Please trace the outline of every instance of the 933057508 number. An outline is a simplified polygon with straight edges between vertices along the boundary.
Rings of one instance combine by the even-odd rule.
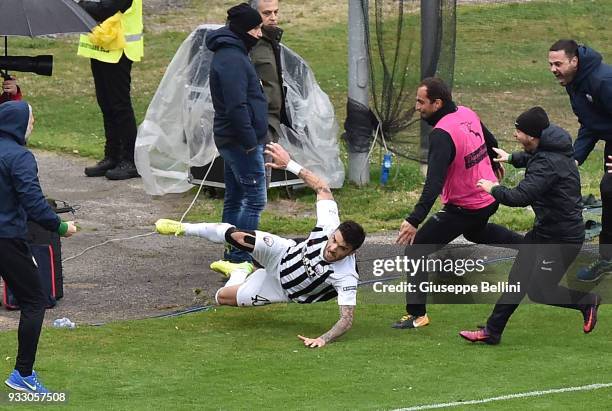
[[[6,393],[6,398],[9,402],[13,403],[24,402],[22,403],[29,402],[52,403],[65,403],[67,400],[67,394],[62,392],[44,393],[16,392]]]

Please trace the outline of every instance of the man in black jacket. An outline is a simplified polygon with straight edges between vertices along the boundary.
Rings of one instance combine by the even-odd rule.
[[[585,46],[580,46],[573,40],[559,40],[552,45],[549,50],[549,60],[550,70],[556,78],[561,86],[565,87],[573,110],[578,119],[580,126],[577,137],[574,143],[574,157],[579,165],[584,162],[599,140],[605,140],[604,157],[604,163],[612,152],[612,66],[603,63],[601,55],[595,50]],[[612,271],[612,175],[607,173],[604,164],[604,172],[600,185],[602,205],[602,230],[600,235],[599,248],[600,258],[588,267],[581,269],[577,274],[578,279],[584,281],[596,281],[603,275]]]
[[[247,53],[256,45],[261,35],[261,15],[245,3],[228,9],[228,25],[212,32],[206,38],[206,45],[214,54],[211,64],[209,82],[214,112],[214,138],[216,146],[224,161],[224,174],[225,192],[222,221],[248,230],[257,230],[260,216],[267,201],[263,152],[267,131],[267,102],[262,90],[261,84]],[[248,253],[231,246],[224,254],[224,261],[249,265],[248,270],[252,270],[250,263],[252,259]]]
[[[514,167],[526,167],[525,176],[518,186],[512,189],[484,179],[478,182],[479,187],[493,196],[499,203],[513,207],[523,207],[531,205],[535,213],[534,226],[526,235],[509,275],[509,284],[517,286],[520,291],[504,293],[497,302],[485,328],[474,331],[461,331],[460,336],[472,342],[484,342],[488,344],[498,344],[507,322],[525,295],[535,302],[578,310],[583,314],[583,333],[590,333],[595,327],[597,320],[597,311],[601,300],[599,296],[565,288],[558,284],[580,251],[584,238],[579,172],[573,158],[573,150],[569,134],[561,128],[550,124],[546,112],[540,107],[533,107],[517,117],[515,137],[524,147],[525,152],[509,154],[501,149],[495,149],[499,156],[495,161],[511,163]]]

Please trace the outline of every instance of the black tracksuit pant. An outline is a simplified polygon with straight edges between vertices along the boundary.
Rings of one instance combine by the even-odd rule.
[[[599,252],[601,257],[607,259],[612,259],[612,174],[608,173],[605,163],[610,161],[607,159],[608,155],[612,155],[612,142],[606,140],[604,152],[604,172],[600,184],[600,190],[602,205],[602,218],[601,216],[602,230],[599,239]]]
[[[130,95],[131,85],[131,73],[132,61],[123,54],[120,60],[116,63],[106,63],[91,58],[91,66],[95,87],[97,101],[102,112],[106,139],[105,150],[105,156],[116,161],[121,160],[134,161],[134,150],[137,133],[137,126]]]
[[[5,282],[10,288],[17,299],[21,310],[18,331],[18,350],[15,368],[23,377],[31,375],[36,355],[37,347],[45,313],[46,297],[44,293],[37,267],[34,263],[29,245],[25,241],[17,239],[6,239],[0,238],[0,273]]]
[[[469,210],[447,204],[438,212],[429,218],[416,233],[413,244],[406,247],[405,254],[409,259],[419,259],[439,250],[454,239],[463,234],[466,239],[475,243],[493,245],[517,245],[523,242],[523,236],[499,225],[488,223],[488,219],[494,214],[498,207],[498,203],[494,203],[486,207],[476,210]],[[415,284],[417,292],[406,293],[406,312],[414,316],[423,316],[426,312],[426,293],[420,292],[418,285],[428,281],[428,272],[420,271],[413,276],[407,276],[408,283]]]
[[[487,331],[500,337],[510,317],[526,294],[534,302],[571,309],[579,310],[585,305],[595,303],[595,294],[572,290],[558,284],[579,253],[583,243],[561,243],[540,237],[531,230],[525,236],[525,242],[521,247],[509,275],[509,284],[516,284],[520,282],[520,292],[504,293],[497,302],[487,322]]]

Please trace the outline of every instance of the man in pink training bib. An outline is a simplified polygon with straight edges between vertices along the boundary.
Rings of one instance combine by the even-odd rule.
[[[440,78],[426,78],[421,83],[417,91],[415,107],[423,120],[434,128],[429,135],[428,169],[424,188],[418,202],[411,213],[402,222],[397,240],[398,244],[407,245],[405,253],[410,259],[419,259],[440,249],[460,235],[475,243],[498,244],[518,244],[521,240],[520,236],[505,228],[487,221],[498,209],[498,204],[492,196],[476,187],[476,183],[482,178],[497,182],[503,175],[503,168],[490,160],[496,156],[493,148],[498,146],[495,137],[482,123],[476,113],[467,107],[458,106],[453,102],[450,88]],[[416,328],[428,325],[429,321],[426,311],[426,293],[419,291],[418,284],[428,281],[427,273],[421,270],[408,276],[408,281],[416,285],[416,291],[407,293],[406,315],[392,325],[393,328],[406,329]],[[444,207],[430,218],[417,230],[418,226],[424,221],[439,194]]]

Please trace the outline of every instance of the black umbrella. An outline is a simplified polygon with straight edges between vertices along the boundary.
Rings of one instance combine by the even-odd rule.
[[[50,34],[90,32],[96,25],[96,21],[76,3],[72,0],[0,0],[0,35],[5,35],[5,56],[8,56],[8,46],[7,36],[27,36],[31,37]],[[46,58],[44,66],[48,66],[48,69],[43,69],[41,73],[33,67],[39,65],[35,61],[22,58],[21,62],[16,62],[16,66],[23,67],[21,71],[33,71],[42,74],[50,75],[50,64],[51,56],[38,56]],[[21,70],[14,67],[12,69]]]
[[[32,37],[49,34],[89,32],[97,23],[77,4],[72,0],[0,0],[0,35],[9,36],[28,36]]]

